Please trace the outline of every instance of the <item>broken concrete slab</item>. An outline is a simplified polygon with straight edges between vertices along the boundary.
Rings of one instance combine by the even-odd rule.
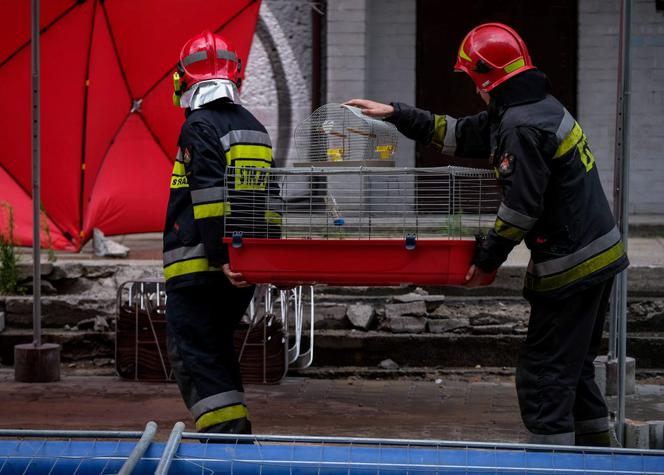
[[[427,320],[422,317],[404,316],[402,317],[398,317],[388,318],[382,321],[379,326],[379,330],[388,331],[392,333],[422,333],[426,332]]]
[[[416,302],[403,303],[389,304],[385,305],[386,318],[389,320],[393,318],[409,316],[422,317],[426,315],[427,311],[425,303],[422,301],[414,301]]]
[[[347,316],[352,325],[356,328],[367,330],[372,327],[375,321],[376,317],[374,306],[369,304],[357,303],[357,304],[348,305]]]
[[[428,326],[429,332],[434,333],[446,333],[455,330],[469,327],[470,325],[468,318],[437,318],[435,319],[428,319]]]

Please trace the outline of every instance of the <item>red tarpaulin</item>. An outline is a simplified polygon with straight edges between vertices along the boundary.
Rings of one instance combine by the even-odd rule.
[[[99,228],[107,235],[159,231],[163,226],[170,174],[183,112],[172,105],[172,74],[181,47],[188,38],[206,29],[222,33],[234,42],[242,62],[246,65],[261,0],[86,0],[41,0],[41,154],[42,246],[48,245],[44,229],[48,225],[53,249],[77,250],[91,237],[93,228]],[[31,84],[30,1],[4,2],[0,19],[0,72],[3,94],[0,110],[0,129],[2,149],[0,156],[0,202],[8,202],[14,210],[16,244],[29,246],[32,242],[31,167]],[[6,233],[6,207],[0,207],[0,232]]]

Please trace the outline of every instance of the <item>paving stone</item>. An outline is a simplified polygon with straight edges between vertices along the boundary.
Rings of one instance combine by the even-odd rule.
[[[323,304],[315,306],[315,329],[343,329],[350,328],[350,323],[346,317],[347,309],[346,305]],[[309,319],[305,318],[304,328],[309,328]]]
[[[427,319],[420,317],[394,317],[382,321],[379,327],[379,330],[383,330],[395,333],[422,333],[426,331]]]
[[[352,325],[357,328],[368,330],[373,324],[376,318],[376,316],[373,305],[359,303],[348,306],[347,316]]]
[[[428,331],[432,333],[445,333],[450,332],[457,329],[469,327],[469,320],[466,318],[439,318],[435,319],[428,319]]]
[[[420,301],[406,303],[390,304],[385,305],[386,318],[391,319],[396,317],[413,316],[424,316],[427,314],[425,303]]]

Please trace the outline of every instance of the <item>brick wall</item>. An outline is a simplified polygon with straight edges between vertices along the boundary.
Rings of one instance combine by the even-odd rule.
[[[630,213],[635,214],[664,214],[664,118],[664,12],[656,12],[654,0],[633,0],[632,41],[631,152],[630,188]],[[616,108],[618,36],[619,32],[619,1],[593,0],[579,0],[579,39],[578,92],[579,120],[589,138],[597,161],[604,186],[610,201],[613,173],[614,135]]]

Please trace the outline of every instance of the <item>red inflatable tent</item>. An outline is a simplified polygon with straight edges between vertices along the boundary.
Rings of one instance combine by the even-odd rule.
[[[183,113],[171,104],[172,74],[180,48],[188,38],[206,29],[222,33],[233,39],[244,65],[248,57],[261,0],[41,0],[41,148],[42,246],[50,245],[55,249],[78,250],[91,237],[93,228],[100,228],[106,235],[160,231],[163,225],[170,173]],[[30,1],[5,2],[0,20],[0,74],[3,92],[0,108],[0,232],[7,233],[7,203],[14,209],[14,236],[16,245],[32,245],[31,164],[31,88]],[[52,242],[47,243],[46,226]]]

